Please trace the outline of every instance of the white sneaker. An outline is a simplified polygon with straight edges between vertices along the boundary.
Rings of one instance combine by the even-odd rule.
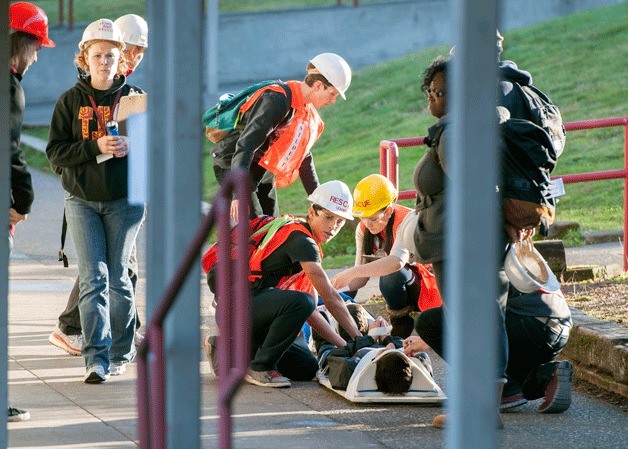
[[[82,348],[83,342],[82,335],[67,335],[62,332],[57,324],[48,339],[50,343],[62,349],[71,355],[80,356]]]
[[[88,369],[84,378],[84,383],[101,383],[105,381],[105,380],[109,378],[109,374],[107,374],[102,366],[98,365],[95,365]]]
[[[125,373],[128,363],[116,362],[112,362],[110,365],[110,375],[113,376],[117,376],[121,375]]]

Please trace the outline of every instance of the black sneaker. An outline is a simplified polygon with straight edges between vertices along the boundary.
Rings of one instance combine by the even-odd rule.
[[[8,422],[16,422],[28,420],[30,419],[30,414],[28,411],[12,407],[8,407]]]
[[[568,409],[571,403],[571,395],[573,376],[573,366],[570,361],[562,360],[556,363],[552,377],[545,390],[545,398],[537,410],[541,413],[560,413]]]

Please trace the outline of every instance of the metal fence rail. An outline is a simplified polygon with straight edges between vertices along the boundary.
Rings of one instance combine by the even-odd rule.
[[[565,184],[571,183],[597,181],[611,179],[624,179],[624,197],[623,201],[624,209],[623,234],[624,248],[624,262],[623,267],[624,271],[628,271],[628,247],[625,243],[628,239],[628,116],[565,123],[565,129],[569,132],[573,131],[594,129],[619,126],[624,127],[624,167],[620,169],[574,174],[556,175],[552,179],[561,178]],[[424,145],[425,136],[420,137],[384,140],[380,141],[380,173],[390,179],[395,186],[399,186],[398,171],[399,147],[408,147]],[[417,190],[404,190],[399,192],[398,198],[402,200],[416,198]]]
[[[219,370],[219,440],[221,449],[231,448],[231,401],[238,387],[244,378],[248,365],[250,338],[250,293],[248,289],[248,226],[238,226],[235,247],[236,261],[231,261],[231,250],[232,238],[229,213],[231,201],[234,191],[240,203],[238,219],[240,223],[247,223],[250,204],[250,178],[248,173],[241,169],[234,169],[229,173],[214,200],[212,208],[202,221],[194,237],[188,246],[174,275],[148,324],[145,339],[138,348],[137,364],[138,431],[141,449],[165,449],[167,440],[166,409],[166,387],[163,328],[163,323],[190,271],[197,266],[197,258],[211,230],[217,223],[219,240],[226,243],[220,246],[217,260],[230,262],[217,264],[217,287],[218,309],[217,314],[220,318],[223,335],[233,334],[233,338],[219,338],[218,356]],[[230,306],[238,312],[230,314]]]

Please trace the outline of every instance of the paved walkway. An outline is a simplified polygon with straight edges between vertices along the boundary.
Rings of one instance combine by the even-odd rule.
[[[134,363],[125,375],[95,386],[82,383],[84,370],[82,357],[72,357],[48,343],[47,338],[64,306],[76,274],[75,258],[71,241],[68,250],[72,266],[64,269],[56,259],[63,199],[58,179],[51,175],[34,172],[33,176],[37,197],[30,219],[18,227],[10,269],[9,319],[9,398],[12,404],[28,409],[33,417],[29,421],[9,424],[9,448],[116,448],[137,447],[137,417],[135,395],[136,372]],[[443,433],[430,427],[431,418],[442,410],[432,407],[372,405],[358,406],[347,402],[313,382],[306,382],[285,390],[273,390],[244,385],[237,396],[234,409],[234,446],[240,448],[309,448],[338,447],[340,441],[345,448],[384,448],[443,447]],[[565,414],[550,416],[535,413],[538,403],[531,403],[503,417],[507,428],[499,433],[502,447],[516,448],[547,447],[611,448],[628,447],[625,413],[619,408],[576,392],[572,407]],[[203,355],[200,369],[202,378],[201,443],[204,448],[217,448],[216,379],[208,373],[208,366]],[[204,334],[213,330],[215,324],[207,290],[203,288],[201,315]],[[437,356],[433,355],[436,379],[446,392],[445,366]],[[139,308],[143,316],[145,308],[144,276],[140,271]],[[375,290],[372,282],[361,294],[368,298]],[[145,247],[140,240],[140,258]]]

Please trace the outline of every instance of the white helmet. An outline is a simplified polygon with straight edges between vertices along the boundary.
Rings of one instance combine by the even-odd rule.
[[[141,17],[134,14],[128,14],[118,18],[114,22],[121,30],[123,39],[125,43],[147,48],[148,46],[148,23]]]
[[[506,256],[504,267],[506,275],[513,286],[522,293],[531,293],[540,290],[549,293],[553,293],[560,290],[560,284],[543,257],[536,249],[531,241],[525,241],[512,244]]]
[[[318,205],[343,218],[349,220],[353,220],[352,212],[353,202],[351,192],[346,184],[337,180],[322,183],[307,199],[313,203]]]
[[[82,39],[78,45],[79,49],[83,50],[85,44],[90,41],[95,40],[103,40],[110,41],[122,44],[123,49],[125,45],[122,37],[122,33],[117,25],[113,22],[111,20],[102,18],[90,23],[85,29],[83,33]]]
[[[352,74],[351,69],[346,61],[341,57],[334,53],[322,53],[309,60],[318,70],[339,92],[343,99],[346,99],[345,92],[348,89],[351,82]]]

